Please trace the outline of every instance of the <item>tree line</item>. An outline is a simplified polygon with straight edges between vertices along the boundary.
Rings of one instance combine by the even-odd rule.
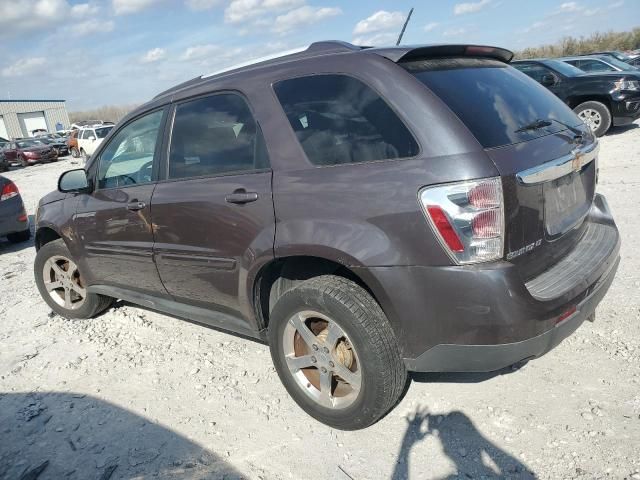
[[[521,59],[547,57],[556,57],[577,55],[600,51],[619,50],[623,51],[628,50],[632,50],[640,48],[640,27],[626,32],[615,32],[611,31],[604,33],[598,32],[594,33],[587,37],[583,37],[577,38],[570,36],[565,37],[561,40],[555,43],[536,47],[530,47],[515,53],[516,57]]]

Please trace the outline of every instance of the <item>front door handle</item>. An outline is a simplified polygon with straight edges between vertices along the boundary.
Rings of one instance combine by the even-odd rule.
[[[133,211],[137,211],[142,209],[146,207],[146,203],[141,201],[139,201],[135,200],[127,204],[127,209]]]
[[[238,204],[244,204],[253,202],[258,200],[258,194],[255,192],[247,192],[243,190],[239,190],[225,196],[225,200],[229,203]]]

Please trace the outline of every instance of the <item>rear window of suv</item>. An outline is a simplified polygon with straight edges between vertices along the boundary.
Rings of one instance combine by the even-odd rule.
[[[284,80],[274,86],[276,94],[297,137],[310,162],[316,165],[335,165],[414,157],[419,153],[418,145],[412,135],[396,114],[377,93],[362,82],[352,77],[336,74],[323,74]]]
[[[526,141],[566,129],[563,123],[575,126],[582,124],[579,118],[558,98],[536,82],[517,70],[501,62],[491,60],[452,58],[409,62],[401,65],[445,102],[474,135],[483,147],[492,148]],[[551,125],[536,129],[522,129],[540,120],[551,121]]]

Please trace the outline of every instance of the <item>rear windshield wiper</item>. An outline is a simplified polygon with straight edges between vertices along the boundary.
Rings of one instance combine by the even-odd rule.
[[[515,133],[519,133],[531,130],[537,130],[546,127],[551,126],[553,122],[555,122],[563,126],[569,130],[575,135],[581,139],[583,137],[584,133],[579,129],[566,123],[552,118],[545,120],[541,119],[537,119],[530,123],[526,125],[515,130]]]

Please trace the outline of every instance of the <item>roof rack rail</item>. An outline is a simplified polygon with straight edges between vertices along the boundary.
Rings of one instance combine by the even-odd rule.
[[[202,75],[202,79],[208,78],[242,68],[260,64],[269,61],[305,52],[309,54],[317,54],[344,51],[352,51],[359,50],[362,48],[342,41],[319,41],[306,46],[276,53],[237,64],[227,67],[211,73]]]

